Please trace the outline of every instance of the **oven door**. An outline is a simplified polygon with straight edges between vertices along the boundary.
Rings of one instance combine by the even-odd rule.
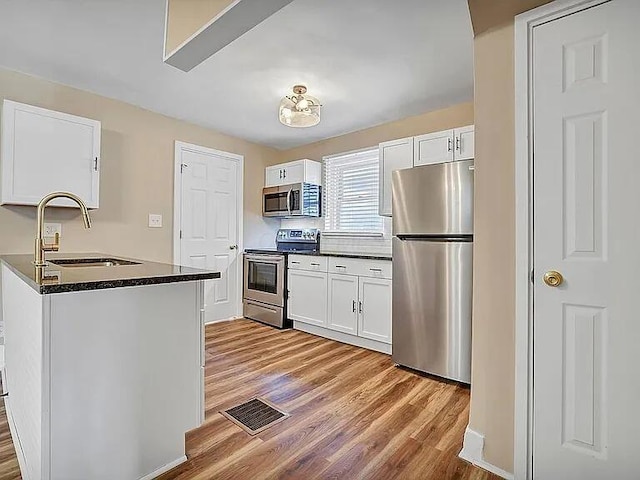
[[[302,184],[292,184],[272,187],[265,187],[263,190],[263,216],[270,217],[284,217],[297,216],[302,214],[302,204],[301,200],[302,194]]]
[[[246,254],[244,258],[244,299],[260,302],[281,307],[284,307],[285,260],[284,255],[276,255]]]

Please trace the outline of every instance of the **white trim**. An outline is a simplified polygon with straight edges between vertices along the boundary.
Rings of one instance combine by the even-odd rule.
[[[363,153],[367,153],[373,151],[378,151],[379,148],[377,144],[376,146],[367,147],[348,151],[322,156],[322,162],[324,163],[325,160],[337,157],[343,157],[352,156],[356,157],[358,155]]]
[[[139,480],[151,480],[164,473],[187,461],[186,454],[177,459],[161,467],[153,472],[146,475],[140,478]]]
[[[606,3],[611,0],[558,0],[522,14],[515,17],[515,36],[514,41],[515,63],[515,177],[516,205],[516,286],[515,337],[514,479],[522,480],[533,479],[533,453],[532,449],[533,429],[533,356],[532,350],[533,302],[533,290],[530,280],[530,273],[533,267],[533,198],[532,111],[531,107],[532,95],[532,39],[533,29],[540,25],[600,4]]]
[[[463,448],[459,455],[459,457],[478,467],[488,471],[505,479],[510,480],[514,480],[514,475],[491,464],[485,461],[483,456],[484,442],[484,436],[468,427],[465,429]]]
[[[375,340],[373,340],[346,333],[333,330],[323,327],[294,320],[293,325],[293,329],[343,343],[371,350],[390,355],[392,351],[392,345]]]
[[[373,238],[379,238],[384,236],[384,232],[373,232],[341,231],[330,231],[326,230],[322,232],[322,236],[329,237],[350,237]]]
[[[177,265],[181,265],[180,238],[181,214],[181,200],[182,196],[181,179],[181,157],[180,153],[185,150],[208,155],[214,155],[238,162],[237,177],[237,193],[236,197],[238,209],[237,230],[237,253],[240,259],[241,254],[244,250],[244,200],[244,156],[184,142],[175,140],[174,161],[173,232],[173,263]],[[240,260],[237,262],[238,296],[236,308],[236,315],[242,316],[242,296],[243,264]]]

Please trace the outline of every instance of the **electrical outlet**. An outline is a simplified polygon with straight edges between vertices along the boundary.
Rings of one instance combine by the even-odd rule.
[[[148,226],[151,228],[160,228],[163,226],[162,222],[163,218],[161,214],[149,214],[148,219]]]
[[[61,237],[61,231],[62,227],[60,223],[45,223],[44,226],[44,236],[47,237],[54,237],[57,232]]]

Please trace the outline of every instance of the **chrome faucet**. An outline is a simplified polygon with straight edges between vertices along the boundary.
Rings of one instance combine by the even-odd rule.
[[[34,265],[38,267],[42,267],[46,266],[45,255],[45,251],[58,251],[60,244],[58,232],[55,235],[54,243],[50,244],[46,243],[44,237],[44,214],[47,204],[52,200],[58,198],[67,198],[76,202],[80,207],[84,223],[86,229],[91,228],[91,220],[89,216],[88,210],[84,202],[79,197],[72,193],[66,192],[53,192],[42,198],[37,207],[37,232],[35,242],[35,252]]]

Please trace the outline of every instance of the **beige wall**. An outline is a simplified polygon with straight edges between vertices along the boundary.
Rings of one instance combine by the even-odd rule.
[[[512,22],[515,15],[552,1],[553,0],[468,0],[468,3],[475,36],[488,31],[494,28],[498,28]]]
[[[380,142],[453,128],[474,123],[474,104],[470,102],[416,116],[410,117],[397,121],[388,123],[321,141],[281,152],[279,156],[281,162],[305,158],[321,161],[323,156],[338,153],[375,146]]]
[[[168,4],[165,37],[165,55],[169,54],[222,11],[232,3],[232,0],[168,0]]]
[[[245,156],[244,207],[244,238],[257,242],[272,243],[278,224],[261,217],[261,190],[263,183],[265,166],[276,163],[278,151],[158,114],[118,101],[7,70],[0,70],[0,97],[99,120],[102,124],[100,208],[92,212],[93,227],[85,232],[77,210],[48,208],[46,220],[62,222],[62,251],[69,252],[97,251],[167,262],[172,260],[172,244],[174,141],[180,140]],[[35,233],[35,207],[0,206],[0,253],[31,252]],[[149,213],[161,213],[164,218],[164,228],[152,229],[147,227]]]
[[[507,471],[513,471],[514,383],[515,242],[514,139],[514,106],[513,23],[475,38],[475,207],[472,384],[470,428],[485,435],[485,460]]]
[[[476,34],[474,42],[475,82],[474,102],[475,108],[475,212],[473,337],[470,428],[485,436],[484,456],[486,461],[509,472],[513,472],[515,371],[515,172],[515,154],[514,17],[518,14],[549,2],[551,0],[468,0],[472,21]]]

